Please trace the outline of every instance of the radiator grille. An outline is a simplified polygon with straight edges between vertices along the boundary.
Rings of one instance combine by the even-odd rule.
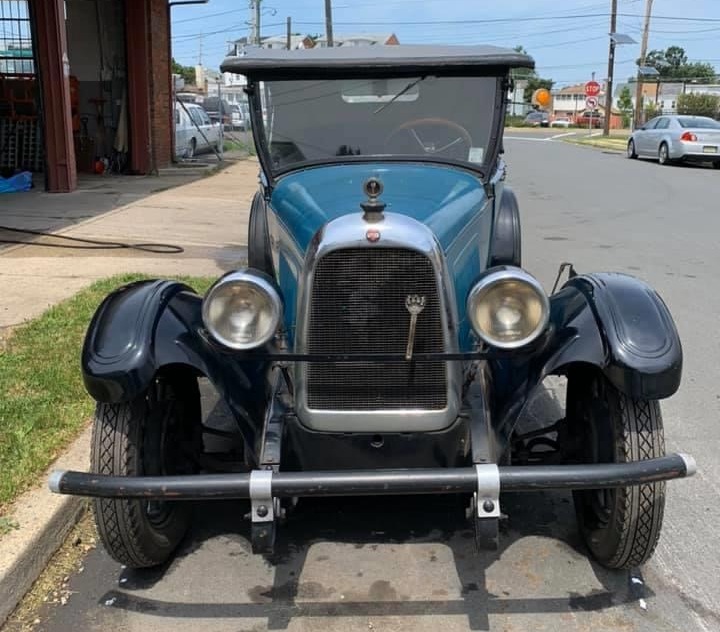
[[[312,354],[355,353],[405,354],[411,317],[405,306],[405,299],[410,293],[425,296],[426,306],[418,317],[414,348],[415,353],[444,352],[444,346],[440,304],[432,264],[425,255],[404,249],[375,247],[339,250],[328,254],[318,261],[315,272],[308,323],[308,352]],[[307,363],[307,388],[309,408],[319,410],[348,410],[359,411],[405,409],[443,410],[447,403],[446,365],[443,361],[389,362],[373,362],[360,361],[349,363],[319,362]]]

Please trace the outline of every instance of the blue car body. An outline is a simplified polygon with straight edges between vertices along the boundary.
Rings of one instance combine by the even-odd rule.
[[[381,178],[387,192],[385,198],[387,212],[405,215],[425,225],[433,232],[444,254],[455,289],[457,313],[463,315],[458,327],[458,343],[461,350],[470,351],[472,347],[469,324],[464,315],[466,298],[472,284],[488,266],[494,208],[481,182],[469,172],[439,165],[370,163],[321,167],[304,170],[281,178],[273,190],[268,204],[269,226],[277,260],[278,281],[285,301],[285,324],[292,340],[295,329],[297,290],[307,249],[316,232],[330,221],[346,215],[358,215],[357,192],[369,177]]]
[[[145,281],[117,289],[102,302],[89,327],[81,357],[85,387],[98,404],[93,452],[95,473],[64,473],[51,479],[52,490],[115,499],[96,505],[104,545],[119,562],[140,567],[164,562],[187,530],[187,517],[172,509],[179,500],[250,498],[253,550],[271,552],[277,519],[301,496],[468,492],[479,541],[497,547],[500,490],[577,489],[578,514],[586,543],[600,563],[612,568],[637,566],[649,557],[659,534],[665,480],[693,474],[694,463],[682,455],[664,455],[658,402],[678,391],[682,370],[682,347],[669,310],[657,293],[640,279],[617,273],[577,274],[571,265],[568,280],[549,292],[522,267],[518,200],[505,181],[502,136],[511,68],[534,66],[525,54],[489,47],[382,47],[297,51],[249,50],[222,69],[247,75],[254,138],[261,167],[260,185],[249,212],[247,268],[229,271],[203,296],[177,281]],[[522,433],[519,420],[547,376],[568,377],[566,417]],[[207,377],[231,412],[234,430],[209,428],[201,417],[197,377]],[[204,435],[214,433],[239,445],[242,461],[229,470],[205,452]],[[118,511],[138,522],[127,528],[118,525]],[[154,405],[167,406],[167,414],[147,413]],[[176,441],[165,437],[179,428],[187,432]],[[642,485],[642,502],[630,497]]]

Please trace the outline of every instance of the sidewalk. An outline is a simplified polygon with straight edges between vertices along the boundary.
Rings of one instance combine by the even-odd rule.
[[[49,306],[71,296],[95,280],[119,273],[136,272],[154,275],[177,275],[214,276],[243,264],[246,257],[247,222],[252,197],[257,189],[258,164],[253,160],[245,160],[229,166],[218,173],[172,189],[155,193],[103,214],[91,209],[93,218],[58,231],[67,236],[137,243],[167,243],[183,247],[186,251],[177,255],[163,255],[124,250],[87,251],[50,248],[36,244],[0,249],[0,286],[3,298],[0,308],[0,338],[14,326],[39,315]],[[80,498],[51,494],[44,479],[36,488],[23,495],[13,504],[8,517],[20,527],[0,538],[0,627],[47,564],[81,514],[83,505]],[[88,428],[54,466],[70,469],[87,469],[90,437]],[[47,198],[36,196],[42,203],[28,212],[28,221],[43,224],[43,213],[57,216],[57,210]],[[16,216],[13,224],[30,228],[34,225],[22,224],[22,216]]]
[[[63,235],[124,242],[159,242],[182,246],[186,251],[178,255],[155,255],[129,250],[72,250],[44,247],[36,244],[0,250],[0,286],[3,292],[3,300],[0,309],[0,331],[40,314],[49,306],[70,296],[97,279],[123,272],[142,272],[154,275],[216,275],[244,261],[250,202],[257,188],[258,164],[253,160],[245,160],[232,165],[213,176],[202,178],[185,185],[153,194],[60,231]],[[32,221],[28,228],[38,226],[38,211],[27,212]],[[42,200],[47,214],[52,214],[52,207],[47,198],[37,198]],[[23,225],[15,216],[14,225]]]

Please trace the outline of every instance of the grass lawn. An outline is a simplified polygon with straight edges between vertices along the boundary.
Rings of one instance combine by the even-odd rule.
[[[598,136],[581,136],[567,137],[563,139],[567,142],[595,147],[623,152],[626,150],[629,136],[626,134],[621,135],[612,135],[608,137]]]
[[[80,354],[85,331],[96,308],[109,292],[126,283],[148,277],[144,275],[119,275],[100,281],[48,310],[43,315],[16,328],[4,341],[0,340],[0,474],[0,515],[7,504],[36,481],[38,477],[86,425],[93,411],[94,403],[84,389],[80,371]],[[204,292],[213,280],[209,278],[180,278],[198,292]]]

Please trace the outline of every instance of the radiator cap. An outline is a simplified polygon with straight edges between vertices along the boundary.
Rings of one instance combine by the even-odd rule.
[[[369,198],[360,205],[364,212],[363,220],[370,222],[376,222],[383,219],[383,212],[386,206],[379,198],[383,191],[383,184],[377,177],[372,177],[365,181],[363,188],[365,193]]]

